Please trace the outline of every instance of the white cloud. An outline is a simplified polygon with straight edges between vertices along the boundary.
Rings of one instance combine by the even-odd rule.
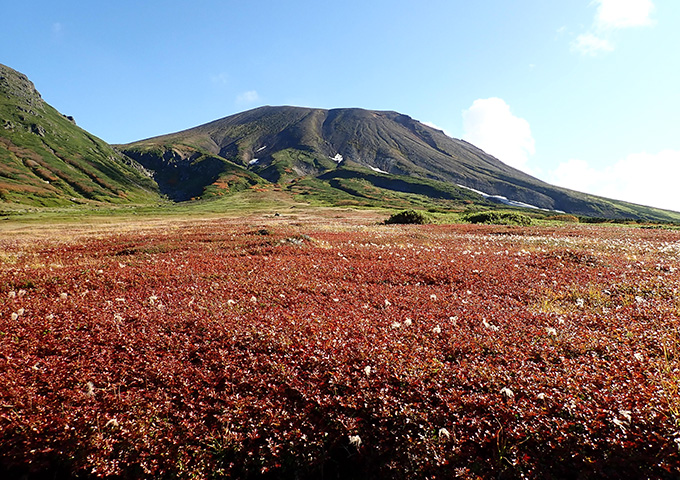
[[[650,16],[654,8],[653,0],[594,0],[598,7],[595,20],[596,27],[603,29],[626,28],[630,27],[647,26],[653,24]]]
[[[452,136],[447,130],[442,127],[439,126],[432,122],[420,122],[423,124],[430,127],[440,131],[444,132],[444,134],[450,137],[452,137]]]
[[[54,22],[51,27],[52,35],[57,38],[61,38],[62,37],[64,32],[64,28],[63,24],[59,22]]]
[[[593,24],[589,31],[578,36],[571,44],[571,50],[585,55],[594,56],[600,53],[610,52],[614,50],[614,45],[610,38],[615,30],[634,27],[649,26],[654,24],[650,16],[654,8],[653,0],[593,0],[590,5],[596,5],[597,9]]]
[[[260,99],[260,97],[256,90],[252,90],[241,93],[236,99],[236,103],[242,105],[247,104],[257,103]]]
[[[529,156],[535,153],[535,143],[529,124],[526,120],[513,115],[508,104],[500,98],[476,99],[470,108],[463,112],[464,139],[511,166],[526,171]]]
[[[229,82],[230,78],[229,74],[225,73],[226,72],[221,72],[221,73],[214,75],[211,76],[210,79],[212,83],[220,85],[227,85]]]
[[[631,154],[612,165],[600,168],[593,167],[583,160],[572,159],[559,165],[552,174],[550,181],[554,184],[580,191],[639,204],[680,211],[680,198],[677,194],[677,180],[680,176],[680,150],[665,150],[655,154],[645,153]]]
[[[607,38],[603,38],[589,32],[578,36],[572,43],[571,46],[572,51],[575,51],[584,55],[594,56],[600,53],[609,52],[614,50],[614,46]]]
[[[606,170],[598,171],[591,167],[587,162],[577,159],[570,159],[560,164],[551,175],[550,181],[556,185],[582,192],[591,193],[598,189],[602,191],[603,182],[608,178]]]

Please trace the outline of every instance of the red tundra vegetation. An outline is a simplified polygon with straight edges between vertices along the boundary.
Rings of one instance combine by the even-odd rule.
[[[678,478],[680,474],[680,295],[680,231],[606,227],[518,227],[458,225],[390,226],[298,221],[280,217],[180,222],[52,237],[38,233],[0,236],[0,477],[5,478],[288,478],[303,479],[438,478]]]

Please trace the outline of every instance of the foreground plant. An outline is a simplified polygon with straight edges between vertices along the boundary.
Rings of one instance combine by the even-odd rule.
[[[677,413],[677,343],[680,236],[677,232],[584,227],[512,230],[491,226],[424,226],[400,231],[389,227],[303,226],[240,226],[214,221],[131,233],[86,237],[68,242],[3,240],[0,248],[14,260],[0,264],[0,475],[8,478],[45,473],[66,478],[501,478],[676,478],[680,473]]]

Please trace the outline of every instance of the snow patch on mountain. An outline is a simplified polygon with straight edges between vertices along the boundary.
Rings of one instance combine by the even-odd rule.
[[[514,200],[509,199],[505,196],[489,194],[473,188],[458,184],[457,185],[458,187],[463,188],[478,194],[490,200],[510,206],[540,210],[547,211],[554,211],[560,213],[565,213],[559,210],[551,210],[542,208],[537,206],[522,202]]]

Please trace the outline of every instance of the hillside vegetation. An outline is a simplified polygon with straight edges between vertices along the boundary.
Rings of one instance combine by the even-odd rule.
[[[78,127],[73,119],[61,114],[43,100],[30,81],[24,75],[0,64],[0,202],[38,206],[55,206],[88,203],[114,204],[147,203],[159,200],[158,189],[149,172],[136,162],[114,150],[111,146]]]

